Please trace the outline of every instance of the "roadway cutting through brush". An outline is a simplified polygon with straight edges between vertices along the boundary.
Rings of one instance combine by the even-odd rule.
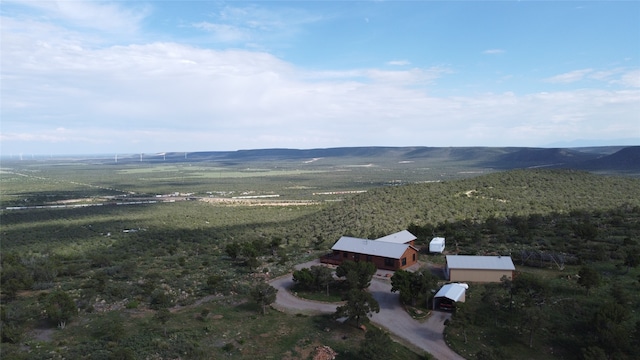
[[[429,353],[439,360],[464,360],[464,358],[456,353],[447,346],[443,338],[444,323],[452,314],[433,311],[426,321],[419,321],[412,318],[400,304],[399,294],[391,292],[391,283],[386,273],[379,272],[374,277],[368,290],[378,302],[380,306],[380,312],[372,314],[371,321],[382,327],[396,337],[416,348]],[[274,307],[283,312],[312,314],[327,313],[334,313],[339,304],[321,302],[303,299],[296,296],[289,291],[293,284],[292,274],[287,275],[273,280],[269,283],[278,290]],[[319,264],[315,261],[296,266],[297,269]]]

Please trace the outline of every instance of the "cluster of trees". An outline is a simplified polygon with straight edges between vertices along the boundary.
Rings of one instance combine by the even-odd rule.
[[[363,262],[345,261],[336,268],[335,274],[338,279],[333,279],[332,269],[322,266],[314,266],[298,270],[293,273],[293,279],[295,286],[302,289],[329,292],[329,287],[334,286],[342,291],[341,299],[345,301],[344,305],[338,306],[334,315],[337,318],[347,318],[347,320],[355,322],[356,326],[360,326],[364,322],[368,321],[368,317],[375,312],[379,312],[380,308],[378,303],[372,295],[366,290],[370,285],[373,276],[377,270],[374,264],[369,262]]]
[[[333,272],[330,268],[319,265],[308,267],[293,272],[293,280],[295,283],[297,288],[302,290],[321,291],[325,291],[328,297],[329,293],[329,287],[334,281]]]
[[[2,293],[10,300],[15,299],[17,292],[21,290],[44,289],[52,287],[59,273],[59,262],[49,256],[20,256],[14,252],[9,251],[0,254],[0,266],[1,270],[0,277],[0,284],[2,289]]]
[[[317,238],[333,241],[344,235],[373,239],[412,225],[425,231],[412,232],[425,242],[432,237],[434,228],[442,224],[462,222],[481,223],[491,218],[500,222],[517,217],[527,217],[533,214],[565,214],[575,211],[588,213],[618,208],[625,204],[631,208],[640,208],[640,181],[630,178],[599,176],[585,172],[566,170],[529,169],[495,173],[467,179],[389,187],[377,187],[321,211],[304,221],[299,221],[297,238],[310,240]]]
[[[247,267],[251,269],[257,268],[261,264],[257,257],[268,255],[275,256],[279,247],[282,245],[282,238],[276,236],[267,241],[260,239],[255,239],[251,241],[241,242],[235,241],[227,244],[224,249],[226,255],[235,261],[241,257]],[[282,262],[287,260],[286,256],[281,256],[280,261]]]
[[[432,273],[429,268],[424,268],[414,272],[403,270],[397,270],[391,278],[392,292],[399,292],[401,302],[415,307],[419,305],[424,307],[429,308],[429,301],[431,300],[432,290],[436,288],[439,278]]]
[[[585,289],[584,295],[576,295],[575,290],[563,281],[558,280],[550,281],[532,273],[520,272],[511,280],[503,277],[501,284],[474,285],[482,289],[477,301],[459,304],[447,331],[450,335],[457,330],[466,343],[470,338],[482,333],[483,343],[487,344],[510,343],[509,347],[489,347],[474,354],[476,358],[495,359],[507,359],[515,354],[505,352],[507,348],[513,349],[514,338],[504,339],[505,334],[521,336],[521,342],[532,349],[536,338],[549,345],[562,344],[561,353],[587,360],[604,359],[631,359],[640,351],[639,344],[636,340],[640,338],[640,320],[632,314],[639,310],[630,289],[618,280],[602,290],[601,273],[591,266],[584,265],[579,269],[576,283]],[[594,289],[598,289],[597,296],[593,296]],[[554,338],[548,338],[552,333]]]

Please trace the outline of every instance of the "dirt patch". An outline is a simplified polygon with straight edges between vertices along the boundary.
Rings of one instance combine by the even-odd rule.
[[[42,320],[38,322],[35,328],[34,328],[29,332],[29,336],[35,340],[41,342],[49,342],[53,341],[53,335],[56,330],[56,328],[50,326],[49,322]]]
[[[331,347],[323,345],[316,348],[314,353],[313,360],[333,360],[337,356],[337,352],[332,349]]]
[[[315,205],[320,203],[316,201],[304,200],[275,200],[253,199],[243,199],[221,198],[201,198],[200,201],[211,203],[231,205],[242,206],[294,206]]]

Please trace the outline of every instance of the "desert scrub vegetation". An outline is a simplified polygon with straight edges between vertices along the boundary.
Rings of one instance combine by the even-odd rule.
[[[446,237],[449,250],[464,254],[512,254],[518,267],[549,280],[552,284],[564,282],[563,277],[577,274],[582,264],[592,266],[603,279],[619,279],[617,288],[601,285],[590,289],[592,296],[603,295],[605,290],[617,291],[637,312],[637,293],[623,290],[637,285],[638,267],[635,257],[640,231],[640,180],[560,170],[520,170],[465,179],[397,186],[374,187],[370,180],[358,184],[368,192],[342,197],[342,201],[302,206],[233,206],[192,201],[158,204],[1,212],[2,358],[44,358],[53,353],[67,358],[90,353],[99,357],[178,357],[198,358],[208,354],[240,358],[302,356],[314,345],[328,344],[348,359],[359,355],[353,344],[363,340],[363,334],[340,328],[325,318],[296,317],[269,311],[261,317],[259,307],[250,300],[255,285],[291,270],[293,266],[327,251],[341,235],[375,238],[408,228],[423,245],[435,234]],[[63,292],[69,296],[79,311],[66,319],[64,330],[45,320],[48,295]],[[323,178],[290,173],[285,177],[263,179],[262,188],[322,189]],[[545,325],[533,333],[533,343],[548,346],[555,331],[568,331],[596,315],[585,311],[561,315],[561,319],[578,321],[578,325]],[[611,353],[600,341],[571,338],[554,346],[579,355],[585,345],[593,352]],[[60,190],[65,198],[79,194],[67,193],[69,181],[47,182],[51,188],[30,192],[16,185],[11,196],[35,198]],[[80,171],[83,183],[91,184],[100,177],[100,186],[130,190],[128,180],[113,184],[115,177],[101,177]],[[560,294],[586,296],[586,290],[573,281],[567,289],[555,284]],[[469,323],[483,325],[465,329],[468,339],[495,322],[469,318]],[[454,319],[449,337],[456,349],[464,349],[462,338]],[[248,189],[259,183],[254,176],[249,183],[229,180],[238,189]],[[528,339],[523,333],[513,351],[528,351]],[[72,180],[73,176],[58,168],[48,178]],[[512,333],[517,325],[505,320],[497,324]],[[153,183],[150,170],[143,190],[152,193]],[[341,188],[343,177],[328,182],[327,188]],[[164,184],[163,190],[187,183],[189,189],[194,183],[186,178],[184,183]],[[201,190],[219,188],[219,183],[201,183]],[[638,319],[634,315],[623,320],[625,330]],[[559,300],[562,307],[582,300]],[[498,348],[503,340],[483,343]],[[550,255],[563,257],[561,270],[556,256],[552,262]],[[579,309],[592,309],[588,300]],[[274,330],[268,330],[269,324],[281,324]],[[238,334],[229,331],[242,324]],[[278,340],[268,344],[275,331]]]

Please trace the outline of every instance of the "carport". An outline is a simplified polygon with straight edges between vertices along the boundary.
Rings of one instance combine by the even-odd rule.
[[[468,285],[464,283],[451,283],[445,285],[438,291],[434,297],[433,302],[433,310],[437,309],[451,311],[455,308],[455,302],[465,302],[465,296]]]

